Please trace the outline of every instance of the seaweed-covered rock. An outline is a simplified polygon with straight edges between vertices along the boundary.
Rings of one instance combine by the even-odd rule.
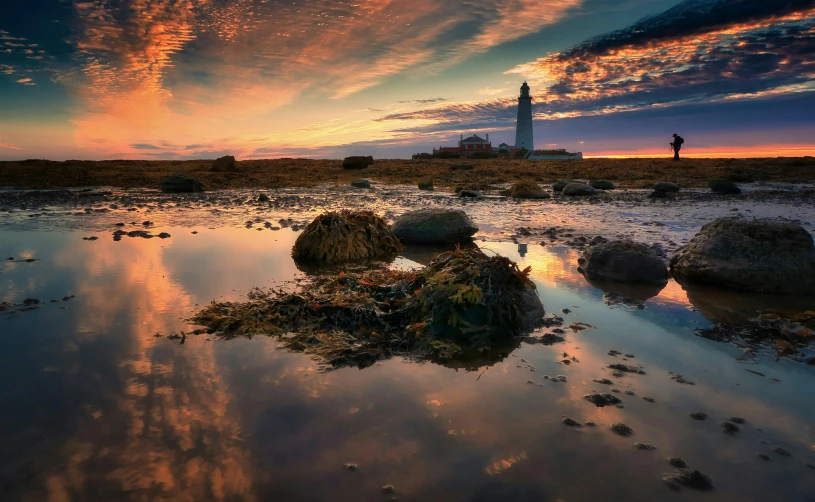
[[[689,488],[704,491],[712,490],[713,486],[711,478],[697,470],[679,469],[674,472],[663,474],[663,481],[671,488],[675,490],[679,489],[683,486]]]
[[[367,189],[371,188],[371,184],[369,180],[365,179],[357,179],[359,180],[354,180],[349,184],[352,186],[358,188],[362,188]]]
[[[713,193],[727,195],[741,194],[741,190],[734,182],[727,180],[716,180],[709,182],[709,187]]]
[[[588,183],[592,188],[604,190],[612,190],[617,187],[611,182],[606,180],[593,180]]]
[[[191,177],[184,174],[175,174],[163,178],[160,184],[160,190],[169,193],[179,193],[202,192],[203,188],[201,182]]]
[[[530,269],[520,270],[517,264],[502,256],[488,256],[478,249],[459,250],[439,254],[428,266],[418,270],[394,270],[375,268],[362,273],[347,271],[335,276],[324,274],[313,277],[296,292],[254,290],[249,296],[249,302],[214,302],[195,316],[191,321],[206,326],[213,334],[226,338],[267,334],[279,337],[289,349],[305,352],[338,366],[353,364],[362,367],[369,366],[377,360],[397,353],[436,360],[447,360],[460,354],[475,353],[508,343],[542,321],[544,310],[534,284],[528,277]]]
[[[675,193],[680,191],[679,185],[673,183],[665,182],[659,182],[654,185],[653,190],[658,192],[671,193]]]
[[[550,198],[550,195],[544,191],[537,183],[531,181],[517,182],[510,189],[510,197],[517,199],[546,199]]]
[[[359,170],[364,169],[374,164],[374,160],[372,156],[351,156],[345,158],[343,162],[343,169],[350,170]]]
[[[224,156],[215,160],[212,165],[211,169],[212,171],[229,172],[236,170],[237,166],[236,160],[234,156]]]
[[[671,258],[671,269],[682,280],[701,282],[722,287],[750,291],[780,293],[810,293],[815,290],[815,247],[812,236],[798,224],[769,220],[720,219],[704,226],[689,244]]]
[[[385,220],[371,212],[365,211],[355,212],[343,211],[326,213],[319,216],[308,225],[298,237],[293,247],[292,256],[298,262],[323,265],[395,256],[403,248]]]
[[[563,195],[574,196],[580,196],[593,195],[597,193],[597,191],[589,185],[585,183],[579,182],[571,182],[564,187],[562,191]]]
[[[630,283],[659,284],[667,282],[670,276],[666,265],[661,257],[650,247],[643,244],[625,240],[618,240],[601,243],[588,248],[579,260],[584,275],[590,280]]]
[[[560,192],[569,184],[574,182],[571,180],[557,180],[552,186],[553,191],[558,192]]]
[[[394,222],[393,229],[394,234],[403,242],[421,244],[449,244],[468,241],[479,230],[463,210],[436,208],[430,208],[411,211],[403,214]]]
[[[421,190],[425,190],[430,191],[434,190],[433,180],[429,180],[427,181],[418,183],[418,188]]]

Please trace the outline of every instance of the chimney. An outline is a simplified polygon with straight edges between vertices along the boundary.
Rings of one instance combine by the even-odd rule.
[[[489,135],[487,132],[486,137],[486,141],[489,142]]]

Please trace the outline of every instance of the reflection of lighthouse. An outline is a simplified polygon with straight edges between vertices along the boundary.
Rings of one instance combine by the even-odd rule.
[[[515,147],[519,149],[523,148],[529,151],[534,151],[532,115],[531,105],[532,101],[528,84],[524,82],[521,88],[521,93],[518,99],[518,114],[517,119]]]

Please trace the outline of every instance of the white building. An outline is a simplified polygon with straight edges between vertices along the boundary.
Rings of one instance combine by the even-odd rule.
[[[525,81],[520,89],[521,93],[518,99],[518,111],[516,129],[516,133],[515,148],[530,151],[534,150],[533,128],[532,115],[532,107],[531,109],[532,99],[530,93],[530,88]]]

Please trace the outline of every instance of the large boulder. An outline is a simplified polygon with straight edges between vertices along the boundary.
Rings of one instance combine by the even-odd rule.
[[[593,195],[597,193],[597,191],[589,185],[585,183],[579,182],[571,182],[564,187],[562,191],[563,195],[572,196],[582,196]]]
[[[371,188],[371,184],[369,180],[365,179],[358,179],[351,182],[350,185],[357,188],[363,188],[367,189]]]
[[[201,192],[203,191],[202,183],[197,180],[184,174],[175,174],[163,178],[160,184],[160,190],[169,193],[178,193]]]
[[[553,191],[557,192],[561,192],[567,185],[574,182],[573,180],[557,180],[552,186]]]
[[[373,165],[374,161],[372,156],[351,156],[345,158],[343,162],[343,169],[350,170],[359,170],[367,168],[369,166]]]
[[[593,180],[588,183],[592,188],[604,190],[612,190],[616,188],[616,187],[612,182],[604,180]]]
[[[719,219],[702,227],[699,233],[671,259],[671,269],[680,280],[701,282],[722,287],[750,291],[780,293],[798,293],[805,294],[815,292],[815,247],[812,236],[798,224],[771,220]]]
[[[510,196],[515,199],[546,199],[550,198],[550,195],[544,191],[536,182],[529,181],[515,183],[510,189]]]
[[[308,265],[327,265],[353,261],[392,257],[404,248],[400,243],[385,220],[369,211],[343,211],[325,213],[319,216],[308,225],[298,237],[293,248],[292,255],[296,262]]]
[[[211,170],[213,171],[230,172],[236,170],[236,160],[234,156],[224,156],[215,160],[212,165]]]
[[[469,241],[478,229],[464,211],[458,210],[438,208],[430,208],[411,211],[403,214],[396,220],[393,226],[393,232],[403,243],[430,244],[443,244]]]
[[[727,195],[740,194],[741,190],[734,182],[727,180],[714,180],[709,183],[709,187],[713,193]]]
[[[647,245],[626,240],[603,242],[587,249],[579,260],[582,272],[589,280],[641,284],[663,284],[668,281],[670,275],[667,267],[663,259],[657,251]]]
[[[657,192],[671,193],[675,193],[680,191],[679,185],[673,183],[665,182],[659,182],[654,185],[653,190]]]

